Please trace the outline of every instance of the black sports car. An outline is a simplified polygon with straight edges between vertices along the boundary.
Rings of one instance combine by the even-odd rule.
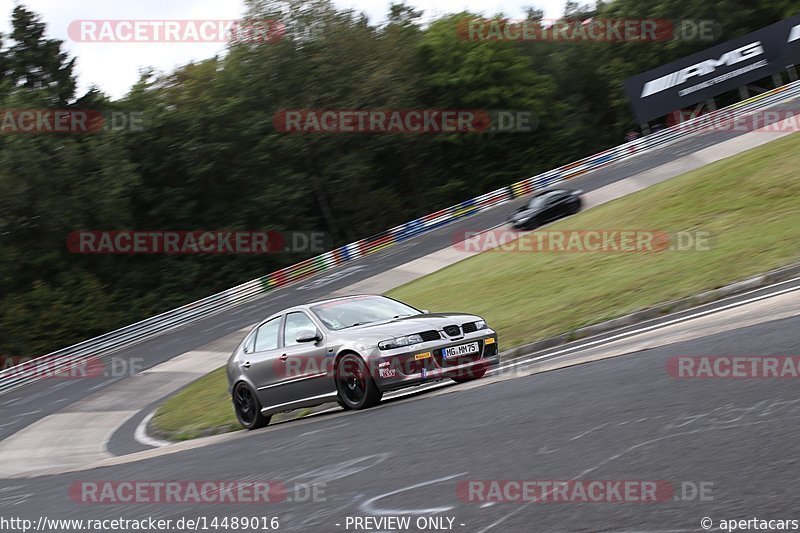
[[[512,214],[508,221],[515,229],[532,229],[546,223],[578,212],[582,206],[580,195],[584,191],[574,190],[557,189],[543,192],[531,198],[527,204],[519,208],[516,212]]]

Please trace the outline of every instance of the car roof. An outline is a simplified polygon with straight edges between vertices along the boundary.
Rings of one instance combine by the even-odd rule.
[[[327,298],[313,301],[306,304],[303,304],[297,307],[308,307],[320,304],[325,303],[344,300],[357,298],[372,297],[382,297],[382,295],[370,294],[355,294],[353,295],[349,295],[332,298]]]
[[[357,298],[370,297],[381,297],[385,298],[385,296],[373,294],[355,294],[353,295],[349,295],[332,298],[327,298],[313,301],[303,304],[296,305],[282,309],[281,310],[271,314],[267,317],[259,322],[258,325],[262,324],[278,316],[301,310],[308,310],[312,307],[320,304]]]
[[[534,194],[532,198],[549,195],[555,193],[569,193],[573,192],[572,190],[568,189],[550,189],[548,190],[542,191],[536,194]]]

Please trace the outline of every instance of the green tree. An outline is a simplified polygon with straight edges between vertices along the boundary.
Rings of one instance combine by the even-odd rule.
[[[9,79],[14,86],[23,88],[30,92],[35,92],[44,105],[64,106],[74,97],[76,85],[74,74],[75,58],[70,59],[61,48],[63,41],[45,38],[45,25],[36,14],[19,5],[13,9],[12,17],[11,46],[3,53],[4,59],[0,65],[3,69],[5,79]]]

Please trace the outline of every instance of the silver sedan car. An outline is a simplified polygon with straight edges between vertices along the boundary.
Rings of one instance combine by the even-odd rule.
[[[241,424],[249,430],[265,426],[275,413],[336,401],[346,409],[364,409],[378,404],[384,392],[444,379],[460,382],[482,378],[488,369],[499,364],[497,336],[481,317],[463,313],[429,313],[384,296],[360,295],[326,300],[289,308],[267,318],[250,331],[228,360],[227,373],[234,409]]]

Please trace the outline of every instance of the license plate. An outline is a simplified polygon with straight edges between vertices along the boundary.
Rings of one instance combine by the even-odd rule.
[[[472,343],[454,346],[443,349],[443,355],[446,359],[468,355],[478,353],[479,351],[479,342],[472,342]]]

